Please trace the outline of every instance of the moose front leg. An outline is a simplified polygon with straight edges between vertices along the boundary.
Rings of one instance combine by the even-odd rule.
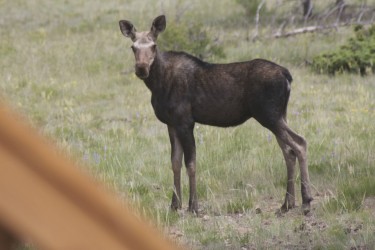
[[[186,127],[180,127],[176,130],[181,143],[183,150],[184,155],[185,165],[187,169],[187,173],[189,178],[189,204],[188,211],[198,214],[198,204],[196,190],[196,180],[195,176],[196,168],[196,154],[195,141],[193,132],[194,128],[194,124],[190,125],[192,126]]]
[[[182,146],[178,137],[176,131],[173,127],[169,126],[168,125],[168,130],[171,146],[171,156],[172,168],[174,176],[174,189],[172,197],[171,208],[172,209],[174,210],[181,209],[182,204],[181,199],[181,173],[182,161],[183,151]]]

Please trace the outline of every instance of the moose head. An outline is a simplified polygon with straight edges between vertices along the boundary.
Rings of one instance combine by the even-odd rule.
[[[131,47],[134,53],[135,59],[135,72],[138,77],[142,79],[146,79],[149,76],[150,68],[155,58],[157,50],[156,46],[156,41],[159,34],[165,30],[166,26],[166,19],[164,15],[161,15],[154,19],[150,31],[142,32],[137,32],[134,26],[130,21],[124,20],[119,20],[119,25],[122,33],[125,37],[129,37],[133,42]]]

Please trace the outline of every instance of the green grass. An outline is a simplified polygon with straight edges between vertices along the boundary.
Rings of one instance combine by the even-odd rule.
[[[283,39],[263,39],[254,43],[246,40],[251,31],[241,18],[244,12],[234,1],[225,0],[217,1],[214,8],[210,7],[210,2],[190,1],[188,5],[178,1],[164,1],[151,8],[151,1],[130,1],[126,3],[119,1],[0,1],[0,96],[37,128],[82,165],[84,170],[115,191],[121,199],[128,200],[168,236],[194,249],[291,248],[335,249],[357,247],[371,248],[375,243],[375,220],[373,210],[364,208],[363,202],[375,196],[375,76],[339,75],[332,77],[316,74],[303,65],[315,55],[339,45],[352,33],[350,29],[341,29],[330,34],[309,34]],[[221,62],[244,60],[259,57],[273,60],[289,68],[294,78],[288,112],[288,121],[291,127],[308,140],[308,159],[314,199],[312,217],[303,217],[297,209],[279,218],[273,213],[282,205],[286,183],[286,169],[282,155],[272,134],[251,119],[240,127],[224,129],[198,125],[195,131],[197,143],[197,189],[202,214],[197,217],[187,213],[188,191],[187,177],[183,172],[183,210],[176,214],[169,210],[173,179],[170,164],[170,150],[167,128],[155,118],[150,102],[150,94],[144,83],[135,77],[129,40],[124,39],[118,28],[118,19],[131,19],[139,30],[148,29],[153,18],[164,11],[170,21],[187,7],[181,21],[203,23],[212,36],[225,48],[226,57]],[[300,176],[296,173],[297,203],[301,203],[299,188]]]

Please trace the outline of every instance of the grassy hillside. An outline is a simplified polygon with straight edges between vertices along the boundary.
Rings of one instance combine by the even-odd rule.
[[[349,28],[342,28],[329,34],[309,34],[283,39],[267,39],[267,31],[262,31],[263,39],[253,42],[247,40],[253,29],[243,16],[245,12],[234,0],[215,1],[215,6],[209,1],[161,1],[156,4],[152,1],[90,1],[0,0],[0,97],[6,100],[44,134],[85,166],[85,170],[114,190],[123,199],[129,199],[142,215],[148,216],[168,236],[194,249],[260,249],[265,248],[312,249],[371,249],[375,243],[375,76],[339,75],[332,77],[315,74],[305,65],[314,55],[340,45],[353,33]],[[179,19],[188,25],[200,22],[212,38],[223,47],[226,57],[214,60],[224,62],[247,60],[259,57],[275,61],[289,68],[294,78],[288,112],[288,120],[291,127],[307,139],[309,147],[308,159],[314,199],[312,216],[305,217],[296,209],[278,218],[274,212],[282,205],[286,183],[286,169],[281,152],[272,134],[251,119],[240,127],[224,129],[198,125],[195,131],[197,143],[197,184],[201,213],[198,217],[185,212],[188,198],[187,175],[183,175],[183,210],[173,214],[169,209],[172,192],[172,173],[169,160],[170,149],[166,126],[157,121],[150,104],[150,92],[133,73],[133,56],[130,49],[131,42],[123,38],[118,27],[118,19],[131,19],[139,30],[148,29],[153,18],[163,12],[171,22]],[[295,185],[299,189],[299,174]],[[298,192],[298,205],[302,201]]]

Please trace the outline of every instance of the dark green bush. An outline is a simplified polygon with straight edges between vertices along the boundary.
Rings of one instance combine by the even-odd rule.
[[[358,73],[362,75],[375,72],[375,24],[366,30],[363,26],[355,26],[355,37],[348,40],[346,44],[342,46],[338,49],[332,52],[324,53],[313,58],[312,65],[314,70],[320,73],[324,73],[333,74],[345,72],[354,73]]]
[[[175,22],[170,22],[164,34],[160,38],[159,43],[160,47],[164,50],[185,51],[198,57],[201,59],[211,59],[216,57],[220,58],[224,58],[225,56],[223,47],[211,38],[210,38],[208,33],[202,24],[195,23],[190,25],[185,23]]]

